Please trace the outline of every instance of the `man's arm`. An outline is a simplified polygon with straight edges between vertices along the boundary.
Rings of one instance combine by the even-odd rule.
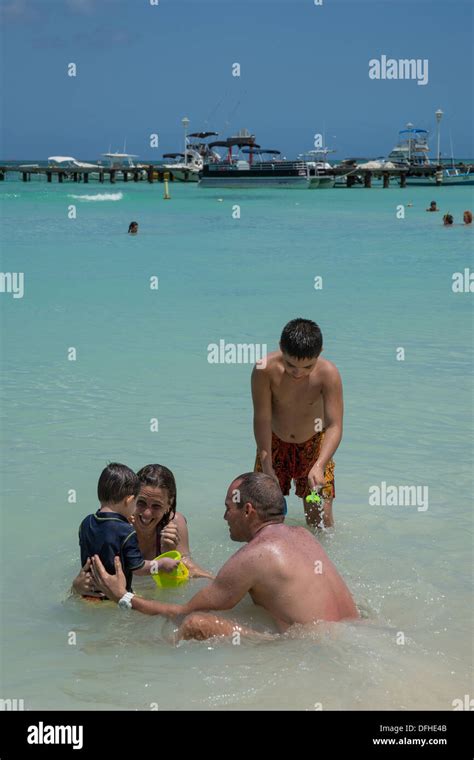
[[[270,380],[267,370],[256,365],[253,370],[251,380],[252,395],[254,412],[253,423],[255,439],[262,467],[264,473],[274,476],[274,472],[272,462],[272,402]]]
[[[131,602],[133,609],[149,615],[163,615],[171,618],[199,610],[203,611],[231,609],[243,598],[253,585],[254,578],[253,563],[248,561],[243,553],[245,548],[240,550],[227,561],[214,580],[205,588],[199,591],[190,601],[183,605],[167,604],[134,596]],[[98,556],[96,554],[92,559],[93,572],[95,583],[109,599],[118,602],[126,591],[125,579],[119,557],[115,557],[115,575],[108,574]]]

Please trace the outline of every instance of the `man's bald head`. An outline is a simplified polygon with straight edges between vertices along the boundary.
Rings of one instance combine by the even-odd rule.
[[[251,503],[255,509],[260,520],[264,522],[284,517],[285,509],[285,501],[279,485],[273,478],[263,473],[257,472],[249,472],[238,476],[233,482],[231,488],[235,495],[232,499],[237,507],[242,507],[247,503]]]

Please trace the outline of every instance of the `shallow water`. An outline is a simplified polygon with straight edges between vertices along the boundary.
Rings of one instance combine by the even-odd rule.
[[[24,698],[25,708],[100,709],[319,709],[451,709],[452,701],[472,691],[472,392],[472,293],[452,293],[452,274],[472,265],[472,228],[442,228],[441,215],[423,211],[433,198],[457,220],[474,202],[469,188],[362,189],[318,191],[205,191],[193,186],[171,185],[172,201],[162,201],[162,185],[53,185],[7,181],[2,184],[2,272],[25,272],[25,294],[21,300],[2,292],[2,513],[1,698]],[[208,343],[265,343],[273,351],[286,320],[305,315],[321,323],[326,354],[341,370],[345,393],[345,436],[336,457],[336,529],[321,536],[323,544],[350,587],[364,616],[362,622],[329,626],[327,631],[299,638],[290,633],[271,642],[172,642],[172,623],[67,598],[70,582],[80,566],[76,531],[83,516],[96,509],[96,479],[108,460],[124,461],[134,468],[156,461],[173,468],[178,482],[178,507],[188,518],[194,557],[215,571],[235,549],[222,518],[225,492],[230,479],[253,466],[254,457],[248,365],[216,365],[207,363]],[[412,506],[369,506],[369,487],[386,484],[429,486],[428,510]],[[194,581],[174,592],[155,590],[150,579],[138,579],[134,587],[148,597],[186,599],[206,581]],[[245,599],[231,616],[261,629],[268,625],[267,615]],[[302,524],[301,507],[291,495],[288,524]],[[132,218],[141,224],[138,237],[125,235]],[[396,205],[410,202],[404,220],[396,219]],[[159,291],[150,291],[149,277],[159,276]],[[405,347],[405,361],[396,361],[396,347]],[[159,419],[159,432],[150,433],[150,418]],[[77,361],[66,360],[69,347],[77,348]],[[323,276],[323,290],[313,289],[316,275]],[[76,204],[77,220],[68,219],[69,205]],[[68,490],[77,490],[77,503],[68,503]],[[233,205],[240,205],[241,219],[232,218]]]

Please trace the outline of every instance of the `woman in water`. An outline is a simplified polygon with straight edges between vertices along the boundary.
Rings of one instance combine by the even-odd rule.
[[[178,551],[189,570],[190,577],[214,578],[212,574],[195,563],[190,555],[188,527],[186,519],[182,513],[176,511],[177,499],[177,491],[174,475],[167,467],[157,464],[149,464],[140,469],[137,474],[141,482],[141,487],[137,499],[135,512],[132,520],[136,531],[139,547],[145,559],[152,560],[160,554],[169,551]],[[94,586],[89,570],[89,561],[73,581],[73,590],[82,595],[93,595]]]

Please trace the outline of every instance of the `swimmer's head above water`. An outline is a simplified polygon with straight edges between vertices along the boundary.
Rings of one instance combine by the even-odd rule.
[[[280,340],[280,348],[286,373],[295,380],[301,380],[311,374],[322,351],[323,341],[321,330],[315,322],[307,319],[297,318],[289,322],[283,329]]]
[[[138,232],[138,224],[136,221],[132,221],[129,225],[128,232],[128,234],[137,234]]]

